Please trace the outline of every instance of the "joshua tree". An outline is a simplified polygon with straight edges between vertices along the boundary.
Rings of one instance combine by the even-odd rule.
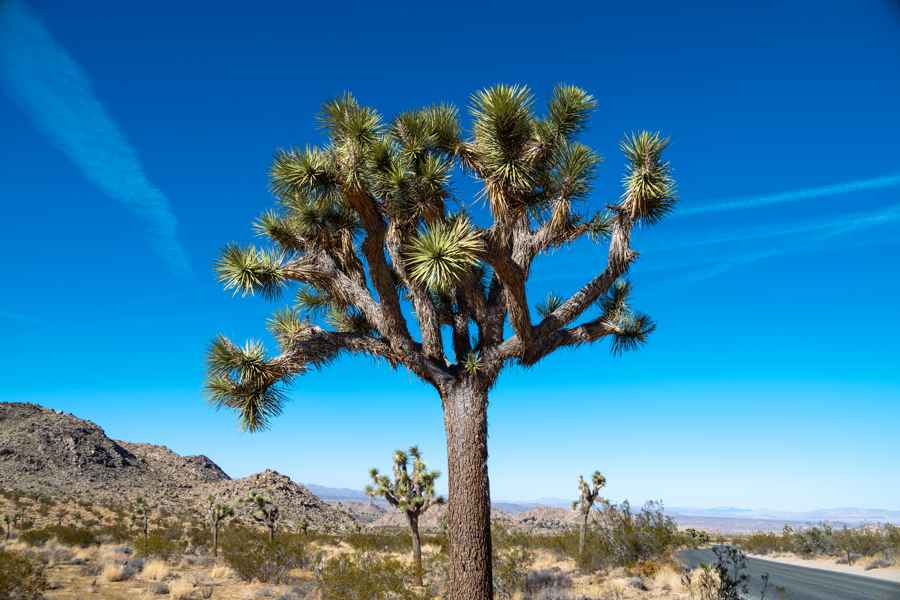
[[[12,527],[14,522],[14,518],[11,514],[7,514],[3,516],[3,520],[6,526],[5,537],[7,541],[11,539],[12,531]]]
[[[594,504],[598,501],[600,491],[606,484],[606,477],[599,471],[595,471],[592,475],[590,484],[588,484],[580,474],[578,483],[580,495],[579,499],[572,503],[572,510],[580,513],[582,520],[580,525],[579,544],[579,555],[583,554],[589,517]]]
[[[143,535],[145,542],[149,536],[149,522],[151,510],[143,498],[139,496],[132,508],[132,517],[133,521],[139,528]]]
[[[212,534],[213,548],[214,559],[217,557],[219,532],[220,528],[226,520],[234,516],[234,509],[229,505],[218,502],[216,498],[211,495],[208,499],[208,516]]]
[[[374,484],[366,486],[365,491],[369,497],[383,497],[390,504],[405,514],[411,532],[414,562],[420,585],[422,573],[421,541],[418,524],[420,516],[432,506],[444,502],[443,498],[434,494],[434,483],[440,474],[438,470],[430,471],[422,460],[418,447],[410,447],[408,455],[400,449],[395,452],[393,458],[393,482],[388,476],[380,474],[376,468],[370,469],[370,475]],[[412,473],[409,472],[409,456],[413,457]]]
[[[213,404],[237,410],[244,428],[256,432],[280,413],[286,398],[286,385],[302,374],[326,365],[343,353],[369,356],[406,369],[435,388],[442,401],[448,456],[451,600],[478,600],[492,597],[489,483],[487,465],[487,396],[504,366],[513,363],[531,367],[556,350],[609,339],[613,355],[639,347],[655,327],[650,318],[629,308],[630,285],[622,279],[639,255],[630,245],[634,226],[658,223],[675,205],[674,183],[662,155],[669,141],[656,132],[627,135],[621,145],[627,161],[622,195],[606,196],[591,208],[586,203],[599,155],[577,140],[595,106],[594,98],[578,87],[559,85],[553,92],[545,115],[535,115],[533,96],[527,87],[500,85],[475,93],[471,100],[472,133],[463,134],[455,107],[439,105],[400,114],[388,122],[347,94],[323,105],[321,123],[329,138],[324,146],[278,152],[271,171],[272,189],[281,208],[262,214],[254,229],[272,242],[272,248],[226,246],[216,268],[225,289],[272,298],[291,285],[300,285],[291,305],[277,311],[269,322],[280,352],[271,357],[257,340],[239,346],[220,335],[210,347],[208,390]],[[592,253],[591,264],[601,264],[569,297],[550,296],[534,319],[526,287],[534,259],[581,239],[608,243],[605,261]],[[470,201],[451,192],[471,189],[450,182],[468,176],[482,188]]]
[[[250,511],[249,516],[256,522],[266,527],[268,531],[269,543],[273,542],[280,516],[279,508],[269,499],[255,491],[251,491],[250,495],[245,501],[250,507]]]

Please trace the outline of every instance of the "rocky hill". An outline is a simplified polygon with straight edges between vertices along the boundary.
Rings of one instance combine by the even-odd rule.
[[[112,440],[95,423],[33,404],[15,403],[0,403],[0,489],[14,490],[61,499],[71,499],[122,506],[141,496],[152,505],[175,511],[202,513],[209,496],[216,496],[235,505],[239,513],[244,512],[241,501],[254,489],[278,504],[283,517],[283,525],[289,528],[305,525],[316,530],[339,531],[355,529],[356,523],[347,510],[329,505],[286,476],[269,470],[234,481],[207,456],[182,456],[162,446]]]

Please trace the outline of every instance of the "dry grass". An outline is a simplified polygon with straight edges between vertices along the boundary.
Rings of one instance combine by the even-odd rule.
[[[216,565],[210,569],[208,575],[211,580],[216,581],[228,581],[237,579],[237,575],[230,567],[223,565]]]
[[[115,563],[109,563],[104,566],[101,571],[101,577],[104,581],[111,582],[120,582],[130,579],[133,574],[130,569],[126,568],[124,565]]]
[[[141,574],[142,579],[149,581],[154,581],[159,582],[163,581],[170,576],[171,570],[169,566],[165,561],[159,560],[152,560],[145,564]]]
[[[181,578],[183,579],[178,579],[169,584],[169,595],[172,600],[186,600],[190,598],[194,590],[195,586],[193,582],[187,579]]]

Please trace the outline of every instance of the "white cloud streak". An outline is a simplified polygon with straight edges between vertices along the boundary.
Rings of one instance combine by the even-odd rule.
[[[76,165],[87,179],[110,197],[120,202],[144,221],[152,247],[167,263],[174,272],[181,275],[190,273],[188,256],[176,236],[177,221],[167,198],[148,178],[135,150],[117,124],[96,96],[84,71],[55,39],[32,10],[19,0],[0,0],[0,77],[11,97],[29,117],[34,126],[56,146]]]
[[[815,187],[772,194],[752,196],[722,200],[696,207],[681,207],[673,213],[672,217],[679,217],[742,210],[795,202],[858,192],[900,187],[900,174],[891,174],[874,178],[852,181],[826,186]]]

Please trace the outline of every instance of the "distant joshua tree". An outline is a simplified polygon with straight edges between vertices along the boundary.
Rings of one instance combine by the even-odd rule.
[[[365,491],[369,497],[383,497],[390,504],[405,514],[411,533],[415,566],[421,586],[422,568],[421,541],[418,523],[420,517],[432,506],[443,503],[444,499],[434,494],[434,482],[440,475],[438,470],[429,471],[426,466],[417,447],[413,446],[409,450],[408,454],[398,449],[393,457],[393,482],[388,476],[380,474],[375,467],[369,471],[374,485],[366,486]],[[409,456],[413,458],[412,473],[409,472]]]
[[[269,542],[273,543],[280,516],[279,508],[269,499],[253,490],[245,501],[251,508],[249,515],[254,521],[266,527],[268,531]]]
[[[139,496],[132,507],[132,519],[142,533],[145,541],[149,538],[149,524],[151,509],[143,498]]]
[[[55,509],[54,515],[56,518],[57,526],[60,527],[62,526],[69,513],[65,507],[61,506]]]
[[[226,520],[234,516],[234,509],[229,505],[219,502],[212,494],[209,498],[208,516],[212,534],[213,550],[214,559],[217,557],[219,534],[220,529]]]
[[[652,319],[633,309],[625,278],[640,253],[632,246],[632,231],[661,222],[676,204],[675,185],[664,154],[669,139],[655,132],[627,134],[621,144],[626,163],[621,194],[608,189],[592,198],[591,187],[601,157],[579,139],[596,105],[594,97],[576,86],[558,85],[549,96],[546,108],[538,113],[532,91],[522,85],[497,85],[472,94],[470,131],[464,131],[456,108],[446,103],[403,112],[388,121],[348,93],[324,104],[320,119],[327,138],[324,145],[278,151],[269,175],[278,207],[261,215],[254,227],[268,247],[227,245],[216,267],[221,284],[235,293],[275,298],[292,287],[289,300],[268,322],[280,350],[271,355],[258,340],[239,345],[220,335],[209,349],[207,390],[214,405],[236,410],[245,429],[260,431],[283,410],[287,384],[348,354],[368,356],[405,369],[435,389],[441,400],[448,455],[449,600],[487,600],[493,597],[487,409],[489,393],[504,368],[514,364],[531,368],[556,351],[608,340],[613,355],[639,348],[656,328]],[[550,296],[540,306],[527,295],[536,260],[574,243],[592,269],[571,296]]]
[[[582,520],[580,525],[579,546],[579,555],[583,554],[586,536],[587,527],[590,513],[595,503],[599,498],[599,492],[606,484],[606,477],[599,471],[595,471],[592,475],[591,480],[591,484],[585,481],[583,477],[579,475],[579,484],[580,497],[572,503],[572,509],[580,513]]]
[[[11,539],[13,526],[17,524],[19,517],[19,513],[5,514],[2,521],[6,524],[5,538],[7,541]]]

